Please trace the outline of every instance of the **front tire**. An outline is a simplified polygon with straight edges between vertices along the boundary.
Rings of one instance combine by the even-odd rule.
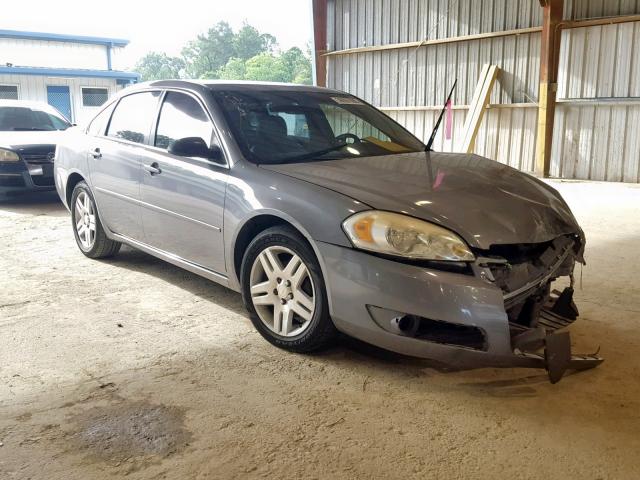
[[[84,255],[90,258],[106,258],[114,255],[119,251],[121,244],[112,240],[107,237],[99,217],[94,198],[87,184],[83,180],[75,186],[73,191],[70,208],[71,212],[72,225],[76,242],[79,248]]]
[[[337,332],[330,317],[325,286],[320,267],[314,253],[301,235],[291,227],[277,226],[268,229],[257,235],[247,248],[242,262],[241,281],[243,300],[254,326],[263,337],[277,347],[296,352],[311,352],[327,346],[333,341]]]

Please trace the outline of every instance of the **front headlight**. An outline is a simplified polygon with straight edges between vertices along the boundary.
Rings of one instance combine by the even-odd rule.
[[[458,235],[442,227],[405,215],[381,211],[364,211],[356,214],[346,219],[343,223],[343,228],[355,247],[365,250],[413,259],[455,261],[473,261],[475,257],[466,244]]]
[[[17,153],[14,152],[10,150],[0,148],[0,162],[16,162],[20,160],[20,158]]]

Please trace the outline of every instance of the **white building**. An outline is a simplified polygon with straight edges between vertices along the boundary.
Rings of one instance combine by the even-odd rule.
[[[128,44],[127,40],[108,38],[6,30],[0,30],[0,99],[13,99],[48,102],[73,122],[80,124],[91,118],[96,111],[110,96],[123,87],[139,80],[139,75],[132,72],[113,70],[119,52]]]

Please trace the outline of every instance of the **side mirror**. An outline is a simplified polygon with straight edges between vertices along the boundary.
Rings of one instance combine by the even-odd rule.
[[[203,158],[216,161],[221,160],[222,156],[221,149],[217,146],[208,147],[203,139],[199,137],[186,137],[174,141],[169,147],[168,152],[177,156],[192,157]]]

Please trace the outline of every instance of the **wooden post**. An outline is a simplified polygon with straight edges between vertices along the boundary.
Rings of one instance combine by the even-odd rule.
[[[326,87],[326,81],[327,71],[325,54],[327,50],[327,0],[312,0],[313,27],[314,35],[314,48],[315,84],[319,86]]]
[[[498,66],[486,64],[483,68],[471,103],[467,115],[463,129],[463,139],[458,151],[466,153],[472,153],[474,149],[475,140],[485,112],[498,71]]]
[[[546,178],[550,175],[551,151],[556,100],[558,68],[560,44],[560,25],[563,14],[563,0],[539,0],[543,11],[543,25],[541,43],[539,89],[538,126],[537,133],[535,167],[536,173]]]

